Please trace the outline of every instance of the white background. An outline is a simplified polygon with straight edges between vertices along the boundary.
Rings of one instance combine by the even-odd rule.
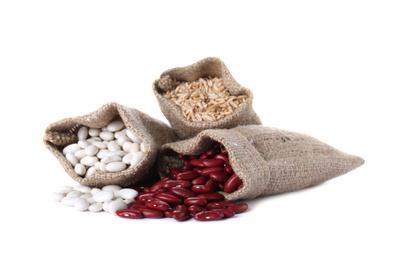
[[[0,28],[1,146],[0,259],[89,259],[162,259],[313,259],[399,259],[399,236],[400,228],[399,125],[400,14],[399,1],[142,1],[14,1],[0,2]],[[204,223],[192,220],[180,223],[171,219],[133,220],[118,218],[106,213],[82,213],[53,201],[49,195],[61,185],[76,185],[41,141],[47,125],[65,117],[77,116],[97,109],[107,102],[115,101],[138,109],[166,122],[151,89],[152,82],[164,71],[173,67],[188,65],[209,56],[221,57],[239,83],[253,91],[255,109],[265,125],[307,133],[343,151],[364,157],[365,165],[345,175],[309,189],[248,201],[249,211],[228,220]]]

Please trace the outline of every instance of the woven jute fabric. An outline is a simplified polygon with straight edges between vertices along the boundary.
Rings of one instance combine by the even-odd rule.
[[[138,110],[121,105],[114,102],[106,104],[97,110],[93,112],[80,116],[62,119],[49,125],[45,130],[44,138],[43,138],[45,146],[54,154],[70,177],[81,184],[93,187],[100,187],[111,184],[121,185],[125,187],[134,184],[151,175],[158,177],[154,165],[158,150],[164,143],[176,141],[178,139],[172,128],[163,122],[153,118],[146,114]],[[85,126],[93,128],[101,128],[107,126],[108,123],[117,119],[122,119],[126,127],[136,134],[141,140],[147,144],[148,150],[145,154],[144,159],[134,167],[118,172],[105,172],[97,171],[89,177],[82,177],[76,174],[72,165],[65,157],[62,151],[64,147],[78,141],[76,133],[81,126]]]
[[[159,79],[155,80],[152,87],[159,104],[161,111],[168,120],[180,139],[184,139],[193,137],[204,129],[226,129],[235,127],[241,125],[262,125],[261,121],[259,117],[255,112],[253,108],[253,94],[251,90],[242,86],[235,80],[226,66],[219,58],[209,57],[188,66],[172,68],[162,73]],[[196,81],[200,78],[206,78],[208,77],[217,77],[221,78],[225,88],[233,95],[237,96],[244,95],[248,96],[247,100],[236,110],[232,114],[214,122],[195,122],[187,120],[179,107],[172,101],[165,97],[165,93],[174,89],[173,81],[188,82]]]
[[[158,158],[158,172],[161,177],[166,177],[171,168],[178,168],[182,166],[183,160],[179,159],[177,154],[192,155],[199,155],[212,148],[216,141],[222,143],[229,153],[230,163],[235,172],[243,181],[243,187],[237,191],[230,193],[221,192],[227,200],[251,199],[256,197],[293,191],[316,185],[333,178],[344,174],[360,166],[365,162],[362,158],[345,153],[315,138],[304,134],[276,128],[265,127],[256,125],[241,126],[231,129],[218,129],[204,130],[193,138],[165,144],[161,148]]]

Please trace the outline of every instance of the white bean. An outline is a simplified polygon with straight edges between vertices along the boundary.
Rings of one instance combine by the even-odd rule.
[[[118,195],[118,196],[124,199],[133,199],[137,197],[138,196],[138,192],[136,190],[128,188],[126,188],[119,190]]]
[[[114,139],[114,134],[111,132],[101,132],[99,136],[101,136],[99,137],[105,141],[110,141]]]
[[[114,141],[110,141],[108,144],[108,150],[111,151],[117,151],[121,150],[121,146],[117,143],[119,142]]]
[[[112,162],[108,164],[107,163],[106,169],[107,171],[112,172],[116,172],[121,171],[125,169],[126,169],[126,164],[122,162]]]
[[[97,202],[104,202],[108,200],[110,200],[114,198],[114,193],[111,191],[103,190],[94,194],[93,195],[93,199]]]
[[[96,146],[92,144],[85,148],[85,152],[87,156],[94,156],[99,150],[100,149]]]
[[[99,136],[99,135],[101,131],[100,129],[96,128],[90,128],[88,132],[88,133],[91,137],[95,137]]]
[[[102,164],[103,163],[107,163],[106,164],[108,163],[115,162],[121,162],[122,160],[123,159],[119,156],[107,156],[101,159]]]
[[[134,133],[130,130],[129,129],[126,131],[126,135],[134,142],[140,144],[142,141],[137,137],[135,133]]]
[[[85,178],[88,178],[96,172],[96,170],[94,166],[91,167],[90,166],[86,172]]]
[[[126,209],[129,207],[121,200],[116,200],[109,203],[107,208],[109,213],[116,215],[116,211],[122,209]]]
[[[130,148],[130,149],[129,153],[130,152],[134,154],[140,151],[140,145],[137,143],[133,143]]]
[[[88,134],[88,128],[84,126],[82,128],[81,126],[77,133],[77,136],[79,140],[85,140],[87,138]]]
[[[94,212],[98,212],[102,211],[103,207],[102,203],[95,203],[91,205],[90,205],[88,209],[90,210],[88,211]]]
[[[107,129],[107,130],[111,132],[115,132],[120,131],[123,127],[124,129],[124,124],[121,120],[118,120],[114,121],[108,124]]]
[[[89,202],[85,199],[81,198],[77,198],[75,201],[74,206],[77,210],[82,211],[86,211],[89,207],[90,206]]]
[[[65,156],[68,161],[74,166],[76,166],[79,162],[79,161],[74,154],[70,153],[67,153]]]
[[[72,154],[81,149],[81,147],[76,143],[72,143],[74,144],[71,144],[67,146],[63,149],[63,153],[64,155],[68,153],[71,153]]]
[[[94,166],[95,164],[98,160],[98,158],[94,156],[87,156],[83,158],[82,158],[80,162],[82,162],[80,163],[86,166]]]
[[[86,172],[86,168],[83,164],[79,163],[74,167],[75,172],[80,176],[84,176]]]
[[[140,151],[135,154],[134,155],[131,161],[131,165],[132,167],[136,165],[141,161],[144,156],[144,153],[141,151]]]

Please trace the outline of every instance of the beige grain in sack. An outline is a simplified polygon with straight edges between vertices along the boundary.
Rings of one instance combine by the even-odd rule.
[[[252,105],[253,99],[253,94],[251,90],[242,86],[235,80],[226,66],[220,59],[211,57],[199,61],[189,66],[173,68],[162,73],[159,79],[155,80],[152,87],[162,112],[168,120],[180,139],[186,139],[194,136],[203,130],[208,129],[217,129],[232,128],[241,125],[261,125],[261,120],[255,112]],[[205,121],[197,122],[189,121],[183,114],[181,109],[164,95],[169,91],[173,90],[176,86],[173,82],[190,82],[195,81],[201,78],[206,78],[208,77],[216,77],[221,78],[224,86],[230,94],[236,96],[247,95],[247,100],[231,114],[216,121]]]
[[[161,177],[166,177],[171,168],[180,168],[184,162],[176,154],[191,155],[199,155],[212,148],[215,142],[220,142],[228,150],[231,166],[243,182],[243,187],[232,193],[221,192],[227,200],[250,199],[256,197],[292,191],[319,184],[325,181],[346,173],[360,166],[365,162],[362,158],[342,152],[310,136],[303,134],[280,129],[253,125],[241,126],[231,129],[219,129],[205,130],[193,138],[163,145],[158,155],[158,172]]]
[[[153,166],[156,159],[157,152],[161,145],[168,142],[172,142],[177,140],[177,136],[168,125],[138,110],[121,105],[117,103],[107,103],[96,111],[80,116],[60,120],[48,126],[45,131],[44,141],[45,146],[54,154],[70,177],[81,184],[93,187],[100,187],[111,184],[121,185],[126,187],[136,183],[149,175],[153,172],[155,176],[157,175]],[[147,145],[148,149],[143,158],[136,166],[117,172],[107,172],[97,171],[92,175],[88,177],[81,177],[74,171],[74,167],[65,157],[62,151],[64,147],[78,141],[76,133],[81,126],[85,126],[93,128],[101,128],[107,126],[108,123],[117,119],[122,119],[126,128],[131,130]]]

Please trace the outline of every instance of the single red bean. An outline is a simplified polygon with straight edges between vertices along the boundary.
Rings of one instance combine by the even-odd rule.
[[[143,205],[146,203],[144,201],[136,200],[136,201],[131,204],[133,205]]]
[[[159,193],[161,194],[157,194],[156,197],[157,198],[168,203],[173,204],[181,204],[183,202],[181,198],[177,197],[177,196],[165,193]]]
[[[203,198],[195,197],[189,197],[184,200],[184,204],[189,206],[193,205],[200,206],[206,206],[207,204],[207,200]]]
[[[190,213],[195,214],[199,212],[205,211],[207,210],[203,207],[197,206],[198,205],[193,205],[189,207],[188,210]]]
[[[169,204],[163,201],[159,200],[153,200],[155,201],[150,201],[146,202],[145,206],[151,209],[162,211],[166,210],[171,207],[169,205]]]
[[[216,151],[214,150],[208,150],[205,154],[208,158],[213,157],[216,155]]]
[[[245,203],[240,203],[229,207],[228,208],[233,210],[236,214],[241,213],[247,210],[248,209],[248,205]]]
[[[200,172],[205,168],[199,167],[195,167],[191,170],[198,172],[198,173],[202,173]]]
[[[173,187],[182,187],[186,188],[191,186],[191,183],[189,181],[179,180],[170,180],[168,181],[163,184],[163,188],[168,189],[169,189]]]
[[[206,207],[206,209],[210,210],[213,209],[224,209],[227,207],[223,205],[218,202],[210,202],[212,203],[208,203]]]
[[[172,173],[176,175],[182,172],[180,169],[176,168],[172,168],[170,171],[170,173]]]
[[[166,210],[163,212],[165,217],[170,218],[172,218],[173,209],[169,209],[167,210]]]
[[[224,171],[229,174],[234,174],[234,171],[230,164],[226,164],[224,168]]]
[[[129,208],[131,209],[141,211],[143,209],[147,209],[147,208],[144,204],[142,205],[133,205]]]
[[[185,160],[184,163],[184,165],[190,165],[190,160]]]
[[[157,195],[154,193],[142,193],[135,199],[138,201],[148,201],[144,199],[154,197]]]
[[[224,218],[230,218],[234,216],[235,214],[235,213],[232,209],[226,208],[221,208],[217,209],[217,208],[215,209],[211,209],[211,211],[216,212],[220,212],[224,214]]]
[[[209,179],[206,183],[205,185],[210,187],[212,190],[213,188],[213,190],[217,188],[216,182],[212,181],[214,180]]]
[[[185,199],[189,197],[194,197],[197,195],[192,191],[184,188],[178,187],[172,187],[170,190],[173,194],[181,198]]]
[[[166,181],[170,180],[170,178],[168,177],[165,178],[158,181],[153,185],[151,186],[149,191],[151,192],[155,192],[157,190],[161,188]]]
[[[228,153],[225,147],[221,149],[221,154],[226,155],[228,155]]]
[[[181,205],[177,205],[173,210],[182,211],[187,211],[188,209],[188,207],[186,205],[182,204]]]
[[[187,155],[178,154],[178,157],[181,159],[185,160],[189,158]]]
[[[190,183],[193,185],[204,185],[209,179],[209,178],[205,176],[201,176],[195,179]]]
[[[200,173],[193,171],[185,171],[187,172],[183,172],[177,175],[176,178],[178,180],[182,180],[191,181],[200,176]]]
[[[230,177],[231,176],[224,172],[213,172],[215,173],[211,173],[209,177],[213,180],[219,182],[226,182]]]
[[[224,161],[226,162],[224,163],[229,163],[229,158],[226,156],[222,154],[219,154],[215,156],[214,159],[220,159]]]
[[[141,218],[142,217],[142,213],[140,211],[133,209],[121,209],[116,211],[116,215],[120,216],[119,217],[135,219],[137,218]]]
[[[204,160],[194,159],[193,159],[190,161],[191,165],[192,165],[196,167],[206,167],[203,163]]]
[[[181,168],[182,172],[184,172],[189,171],[193,169],[193,166],[191,165],[183,165]]]
[[[196,197],[200,197],[205,199],[210,202],[214,202],[223,200],[224,198],[224,196],[222,194],[218,193],[202,193],[204,194],[200,194]]]
[[[159,211],[160,210],[148,209],[142,209],[141,212],[143,216],[143,217],[148,218],[162,218],[163,216],[163,212]]]
[[[241,180],[236,174],[232,174],[231,176],[226,182],[224,186],[224,192],[229,193],[231,193],[235,191],[239,186],[241,182]]]
[[[213,167],[224,166],[225,164],[225,160],[221,159],[206,159],[202,160],[202,165],[203,163],[204,167]]]
[[[205,154],[203,154],[200,156],[200,160],[206,159],[209,157]]]
[[[148,187],[146,187],[143,189],[143,193],[149,193],[150,192],[150,188]]]
[[[239,186],[238,186],[237,190],[241,189],[243,186],[243,181],[241,181]]]
[[[225,207],[229,207],[230,206],[235,205],[235,202],[231,201],[219,201],[218,203],[225,206]]]
[[[163,193],[168,191],[169,190],[164,188],[160,188],[154,191],[154,192],[156,195],[160,193]]]
[[[198,193],[209,193],[215,190],[211,187],[206,185],[193,185],[192,187],[192,191]]]
[[[194,214],[193,218],[196,220],[201,221],[207,221],[216,220],[220,219],[224,217],[224,214],[220,212],[210,211],[201,211],[203,212],[199,212],[195,214]]]
[[[222,167],[211,167],[207,168],[204,168],[201,172],[200,174],[203,176],[208,176],[212,173],[217,172],[223,172],[224,170],[224,168]]]
[[[183,221],[186,220],[190,218],[190,213],[186,210],[187,211],[175,210],[172,212],[172,216],[175,220],[179,221]]]

